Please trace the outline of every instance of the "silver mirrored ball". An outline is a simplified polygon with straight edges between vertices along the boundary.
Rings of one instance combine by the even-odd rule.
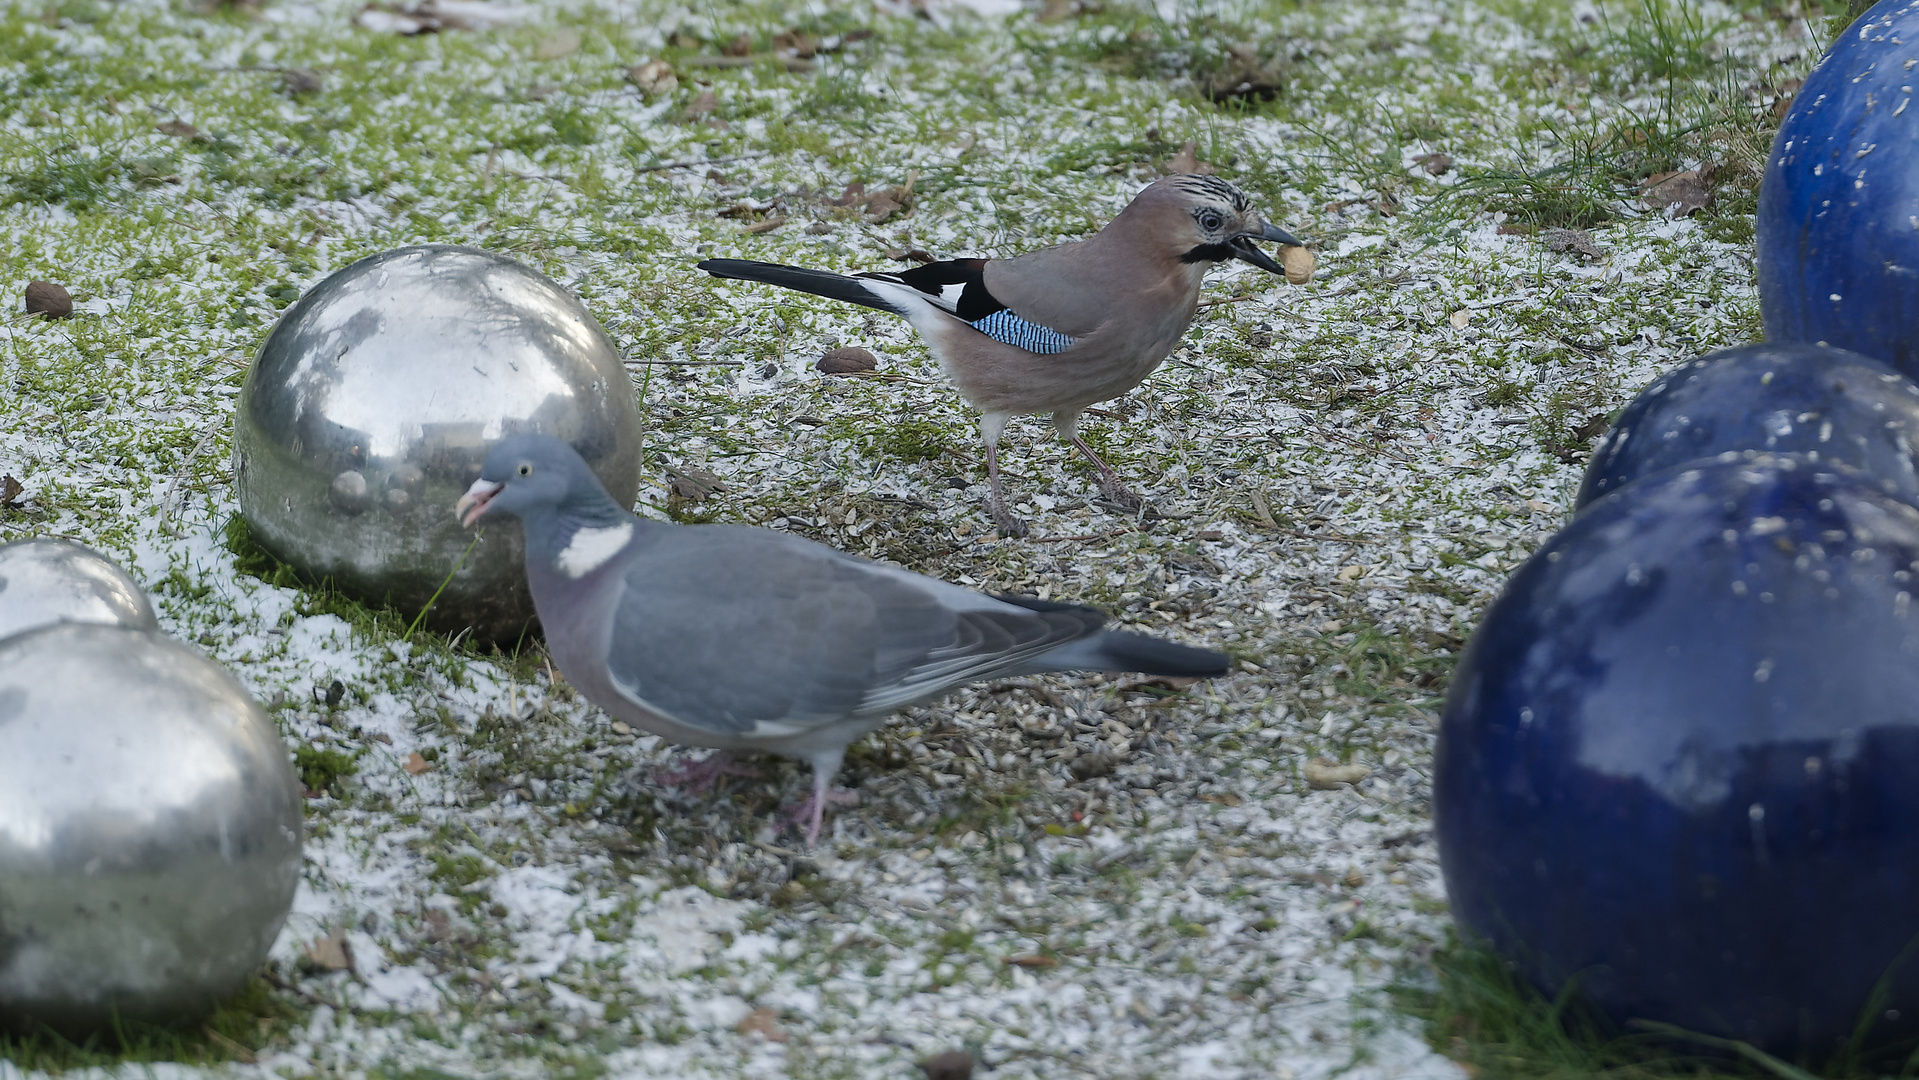
[[[118,1018],[173,1020],[205,1013],[261,966],[289,911],[301,868],[301,795],[279,733],[240,685],[214,662],[155,631],[67,622],[0,640],[0,1026],[48,1025],[68,1033],[98,1030]]]
[[[638,489],[641,423],[629,376],[605,331],[575,297],[545,276],[497,254],[463,247],[427,245],[397,249],[356,262],[327,278],[288,310],[264,344],[242,387],[234,437],[236,487],[242,513],[256,542],[313,580],[326,579],[362,599],[417,613],[446,581],[426,623],[450,634],[469,627],[482,638],[512,642],[524,632],[534,612],[524,579],[521,534],[513,524],[490,525],[462,564],[474,534],[460,527],[451,508],[479,473],[488,445],[505,435],[533,431],[562,437],[583,455],[615,498],[630,503]]]
[[[89,622],[156,630],[156,617],[144,592],[124,570],[102,555],[78,543],[54,538],[36,538],[0,545],[0,638],[59,622]]]

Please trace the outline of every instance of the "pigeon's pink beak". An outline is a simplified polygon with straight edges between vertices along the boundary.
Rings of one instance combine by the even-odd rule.
[[[471,527],[485,513],[491,502],[506,485],[501,482],[490,481],[482,478],[475,481],[458,501],[455,509],[464,527]]]

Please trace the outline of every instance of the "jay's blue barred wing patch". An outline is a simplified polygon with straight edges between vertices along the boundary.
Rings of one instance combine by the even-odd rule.
[[[998,341],[1036,354],[1047,355],[1060,353],[1071,347],[1076,339],[1046,327],[1028,321],[1008,310],[1003,309],[970,323],[977,329]]]

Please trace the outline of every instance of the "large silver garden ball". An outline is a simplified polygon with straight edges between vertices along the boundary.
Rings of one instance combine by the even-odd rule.
[[[301,798],[281,737],[247,693],[220,666],[156,631],[66,622],[0,640],[0,1026],[48,1025],[63,1031],[97,1030],[117,1017],[167,1021],[204,1013],[261,966],[289,910],[301,870]]]
[[[451,508],[478,475],[489,443],[525,431],[556,435],[577,448],[616,499],[629,504],[638,489],[641,423],[630,379],[611,341],[582,303],[549,278],[497,254],[461,247],[428,245],[397,249],[356,262],[327,278],[288,310],[262,347],[241,391],[234,438],[236,485],[241,510],[257,542],[311,579],[328,579],[355,596],[417,613],[446,581],[426,620],[449,634],[470,626],[479,637],[512,642],[525,631],[534,609],[523,577],[521,532],[511,524],[489,526],[461,563],[474,534],[460,527]]]
[[[34,538],[0,546],[0,638],[58,622],[106,623],[145,629],[157,629],[156,617],[142,589],[115,563],[83,545],[62,539]]]

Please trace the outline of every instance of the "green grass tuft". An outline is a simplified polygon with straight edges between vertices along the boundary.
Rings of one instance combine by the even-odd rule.
[[[1576,981],[1549,1000],[1488,949],[1454,941],[1431,956],[1432,983],[1397,987],[1399,1005],[1424,1022],[1429,1043],[1459,1062],[1480,1080],[1887,1080],[1919,1076],[1919,1056],[1910,1045],[1878,1045],[1870,1039],[1870,1025],[1862,1023],[1851,1041],[1828,1061],[1790,1063],[1744,1042],[1693,1032],[1664,1023],[1633,1021],[1622,1031],[1579,994]],[[1873,1005],[1866,1012],[1875,1016],[1882,1006]]]
[[[303,1019],[305,1010],[289,995],[275,991],[263,978],[255,976],[203,1020],[170,1025],[124,1020],[91,1035],[69,1037],[43,1026],[24,1032],[0,1032],[0,1059],[31,1073],[63,1074],[70,1071],[112,1067],[127,1063],[170,1063],[206,1065],[253,1061],[258,1053],[271,1047]]]

